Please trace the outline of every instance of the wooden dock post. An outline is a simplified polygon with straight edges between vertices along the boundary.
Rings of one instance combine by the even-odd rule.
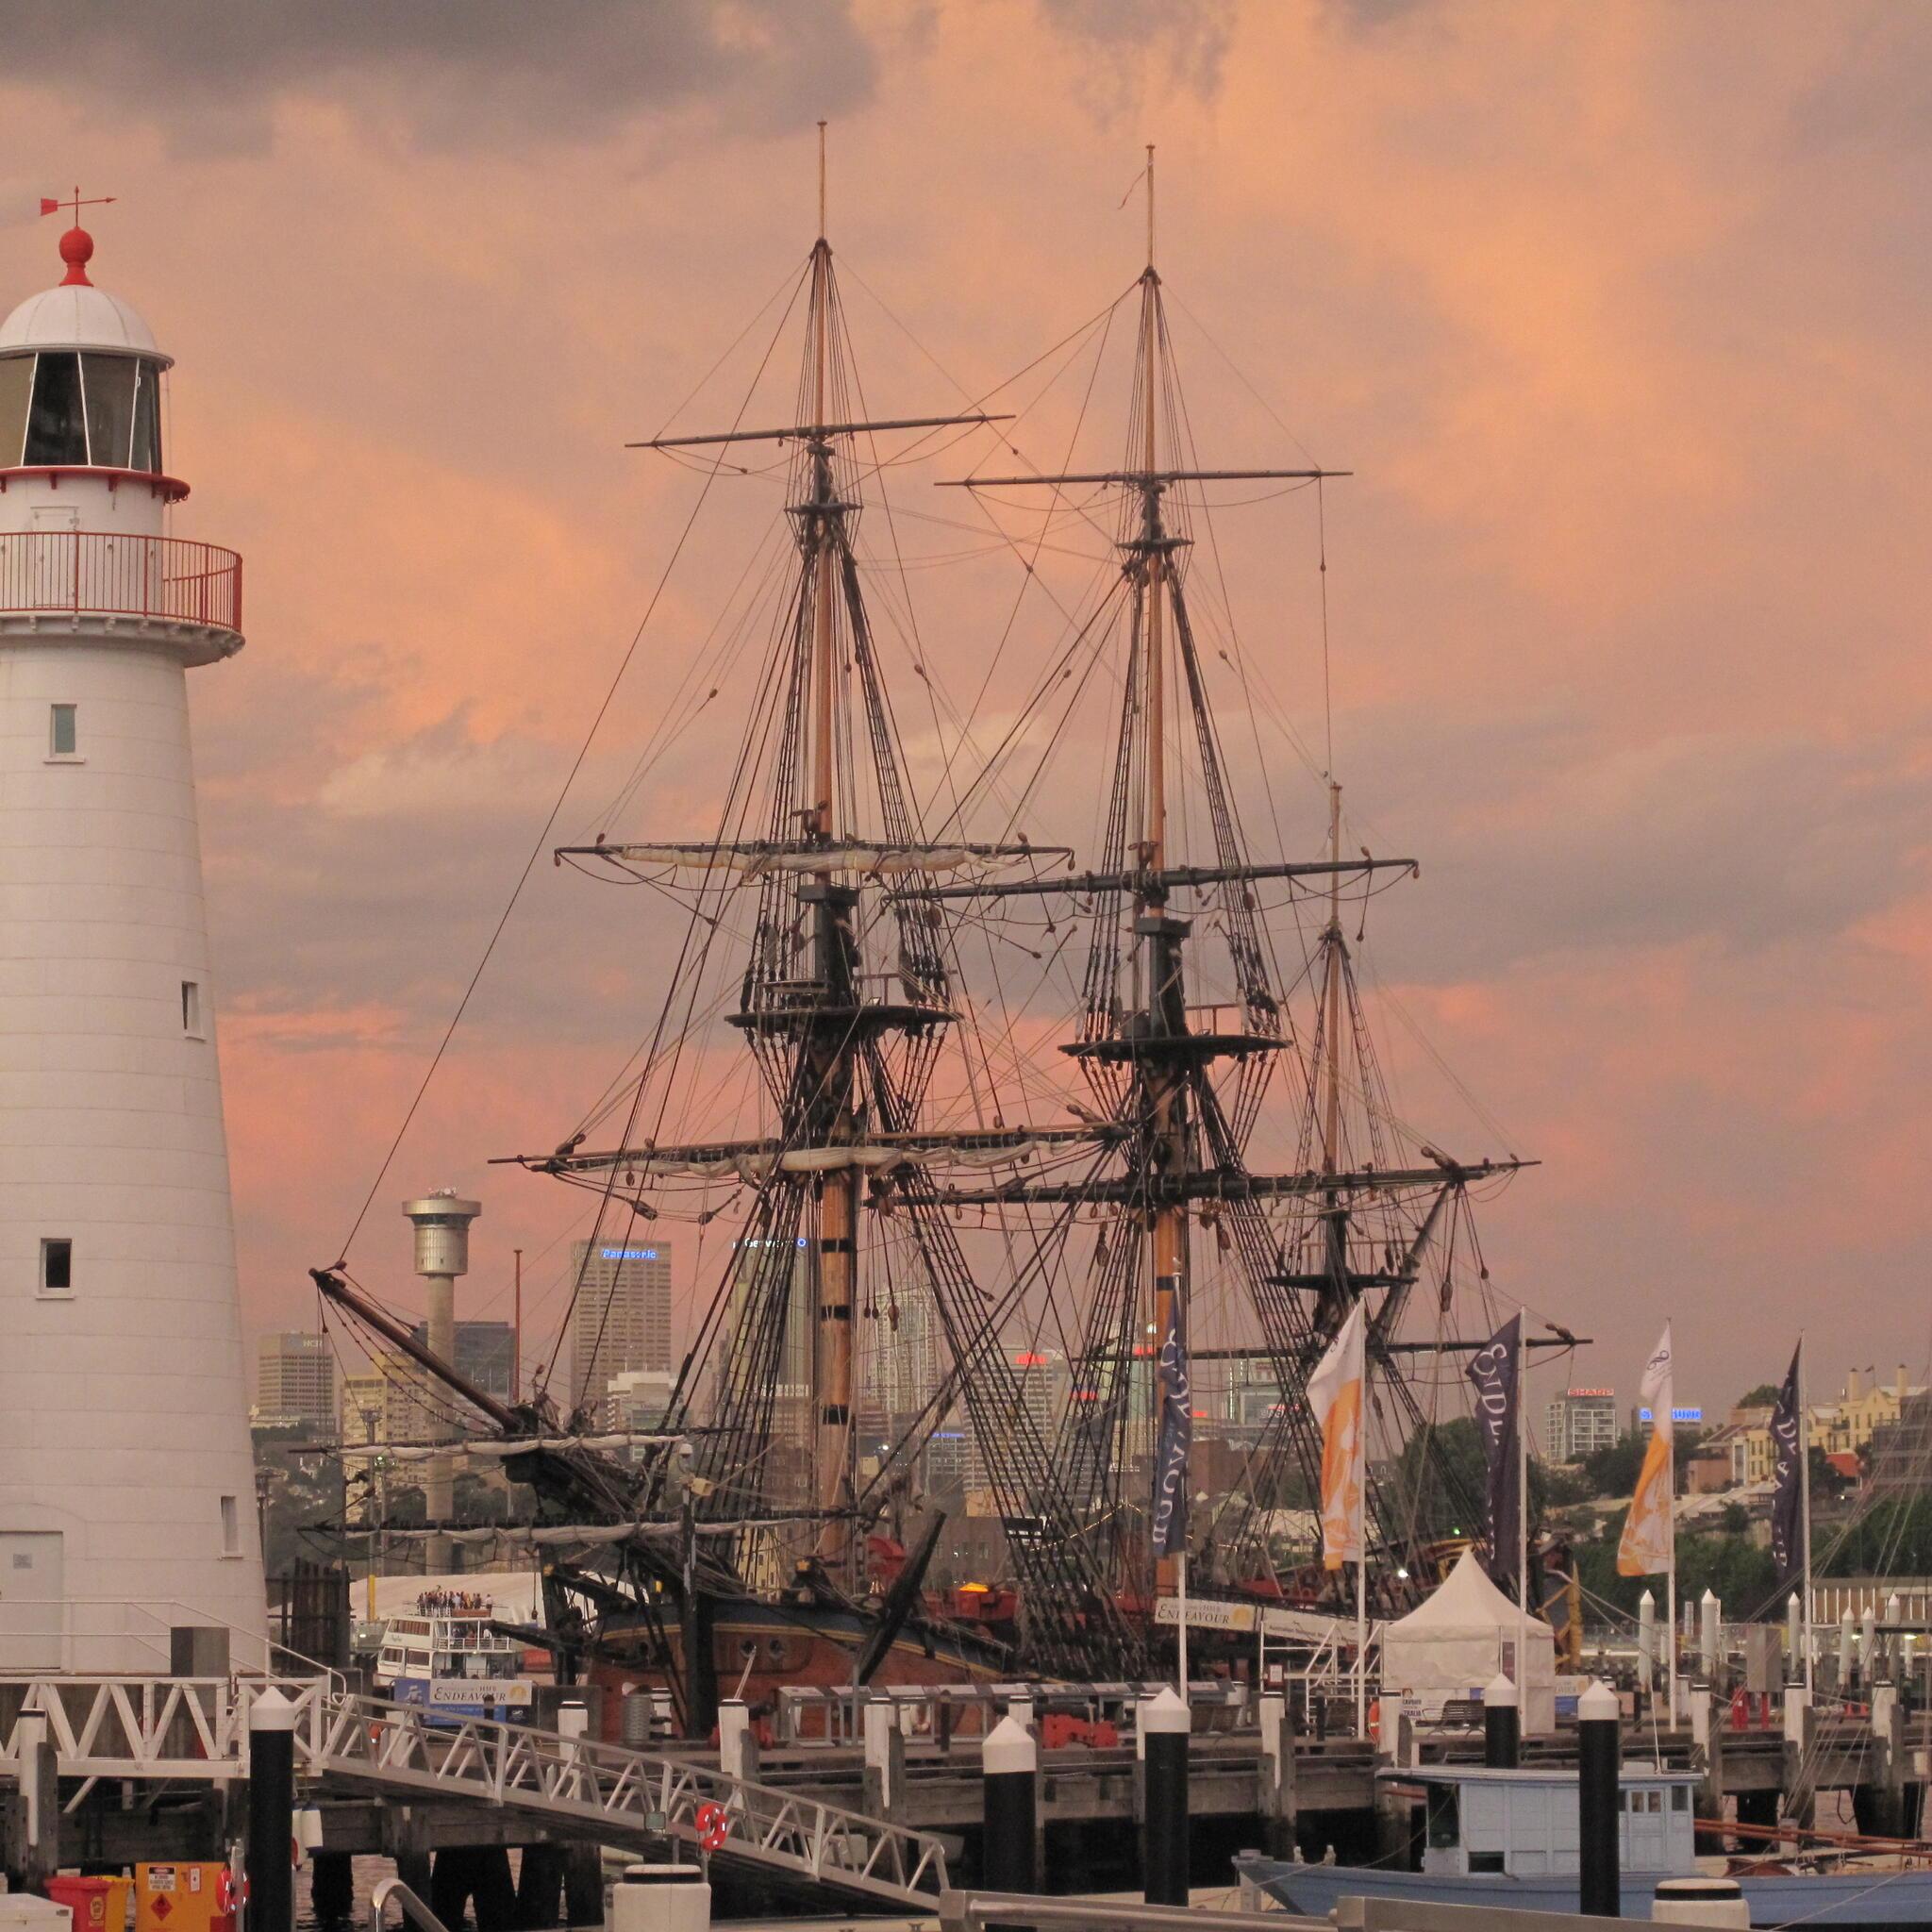
[[[61,1861],[58,1761],[44,1711],[23,1711],[16,1722],[15,1736],[19,1760],[18,1796],[9,1812],[5,1865],[8,1890],[43,1893],[46,1879],[58,1871]]]
[[[1696,1793],[1697,1816],[1721,1822],[1724,1817],[1724,1735],[1728,1703],[1709,1688],[1695,1693],[1690,1706],[1693,1737],[1702,1763],[1703,1777]],[[1728,1842],[1721,1824],[1715,1830],[1698,1829],[1694,1835],[1698,1856],[1724,1856]]]
[[[1817,1714],[1803,1685],[1789,1686],[1785,1695],[1782,1783],[1783,1812],[1786,1820],[1807,1830],[1815,1823]]]
[[[862,1783],[865,1809],[870,1815],[889,1822],[902,1807],[905,1789],[905,1740],[896,1703],[890,1696],[869,1696],[862,1708],[864,1764]]]
[[[1262,1753],[1257,1766],[1264,1782],[1257,1809],[1265,1824],[1269,1857],[1285,1859],[1291,1857],[1296,1838],[1295,1733],[1288,1701],[1280,1692],[1265,1692],[1258,1701]]]

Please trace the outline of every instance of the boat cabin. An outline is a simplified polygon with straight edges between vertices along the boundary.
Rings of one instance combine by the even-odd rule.
[[[1579,1871],[1578,1778],[1575,1770],[1434,1766],[1383,1774],[1396,1785],[1421,1788],[1426,1811],[1423,1872],[1433,1874],[1503,1874],[1523,1879],[1572,1875]],[[1696,1773],[1625,1764],[1620,1777],[1620,1869],[1626,1878],[1690,1874],[1694,1870],[1692,1789],[1700,1781]]]
[[[414,1608],[391,1617],[384,1631],[375,1677],[394,1701],[441,1707],[454,1714],[496,1715],[508,1706],[527,1706],[531,1690],[524,1675],[524,1648],[518,1641],[489,1628],[494,1611],[490,1598],[477,1594],[437,1590],[420,1596]]]

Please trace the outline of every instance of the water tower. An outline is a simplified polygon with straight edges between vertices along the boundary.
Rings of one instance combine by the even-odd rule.
[[[171,535],[170,516],[189,489],[166,469],[162,380],[170,363],[138,312],[90,281],[92,240],[76,225],[59,239],[63,280],[17,306],[0,326],[0,1653],[9,1664],[94,1673],[167,1670],[171,1625],[226,1625],[237,1662],[262,1661],[265,1619],[209,953],[206,928],[186,674],[241,650],[241,560],[233,552]]]
[[[469,1226],[482,1212],[480,1202],[460,1198],[448,1189],[403,1204],[403,1212],[415,1228],[415,1271],[425,1282],[427,1347],[444,1362],[456,1365],[455,1281],[469,1271]],[[425,1485],[425,1515],[430,1524],[447,1524],[454,1515],[453,1458],[438,1456],[428,1463]],[[459,1434],[448,1396],[441,1391],[428,1413],[433,1437],[452,1441]],[[447,1536],[430,1535],[425,1548],[425,1569],[431,1574],[447,1574],[454,1559],[454,1545]]]

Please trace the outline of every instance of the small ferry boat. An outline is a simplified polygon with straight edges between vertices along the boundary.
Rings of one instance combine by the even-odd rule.
[[[1399,1898],[1424,1904],[1480,1905],[1492,1908],[1576,1913],[1580,1907],[1578,1789],[1575,1771],[1435,1766],[1383,1773],[1390,1784],[1420,1789],[1424,1804],[1424,1845],[1420,1871],[1273,1860],[1246,1853],[1235,1860],[1241,1874],[1293,1912],[1325,1918],[1343,1898]],[[1932,1871],[1846,1865],[1834,1870],[1808,1872],[1742,1872],[1733,1874],[1756,1926],[1932,1925]],[[1648,1920],[1659,1882],[1708,1875],[1694,1852],[1693,1790],[1700,1774],[1625,1765],[1620,1778],[1620,1859],[1622,1917]]]
[[[478,1717],[502,1721],[525,1716],[532,1701],[532,1684],[525,1673],[524,1644],[489,1627],[495,1613],[491,1600],[482,1593],[438,1589],[420,1593],[413,1607],[389,1618],[376,1663],[375,1683],[395,1703],[425,1707],[434,1717],[452,1721]]]

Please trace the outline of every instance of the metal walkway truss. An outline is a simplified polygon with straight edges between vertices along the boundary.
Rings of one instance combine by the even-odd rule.
[[[731,1777],[714,1767],[666,1752],[642,1752],[526,1726],[469,1719],[430,1723],[422,1709],[352,1696],[324,1678],[240,1679],[84,1678],[0,1675],[0,1775],[18,1772],[17,1719],[24,1710],[43,1710],[63,1777],[221,1780],[247,1775],[248,1707],[270,1684],[296,1706],[295,1754],[298,1776],[359,1786],[376,1793],[471,1801],[525,1814],[550,1828],[604,1843],[660,1846],[671,1839],[694,1846],[723,1824],[725,1837],[710,1856],[771,1876],[927,1911],[950,1882],[941,1839],[832,1806],[803,1793]]]

